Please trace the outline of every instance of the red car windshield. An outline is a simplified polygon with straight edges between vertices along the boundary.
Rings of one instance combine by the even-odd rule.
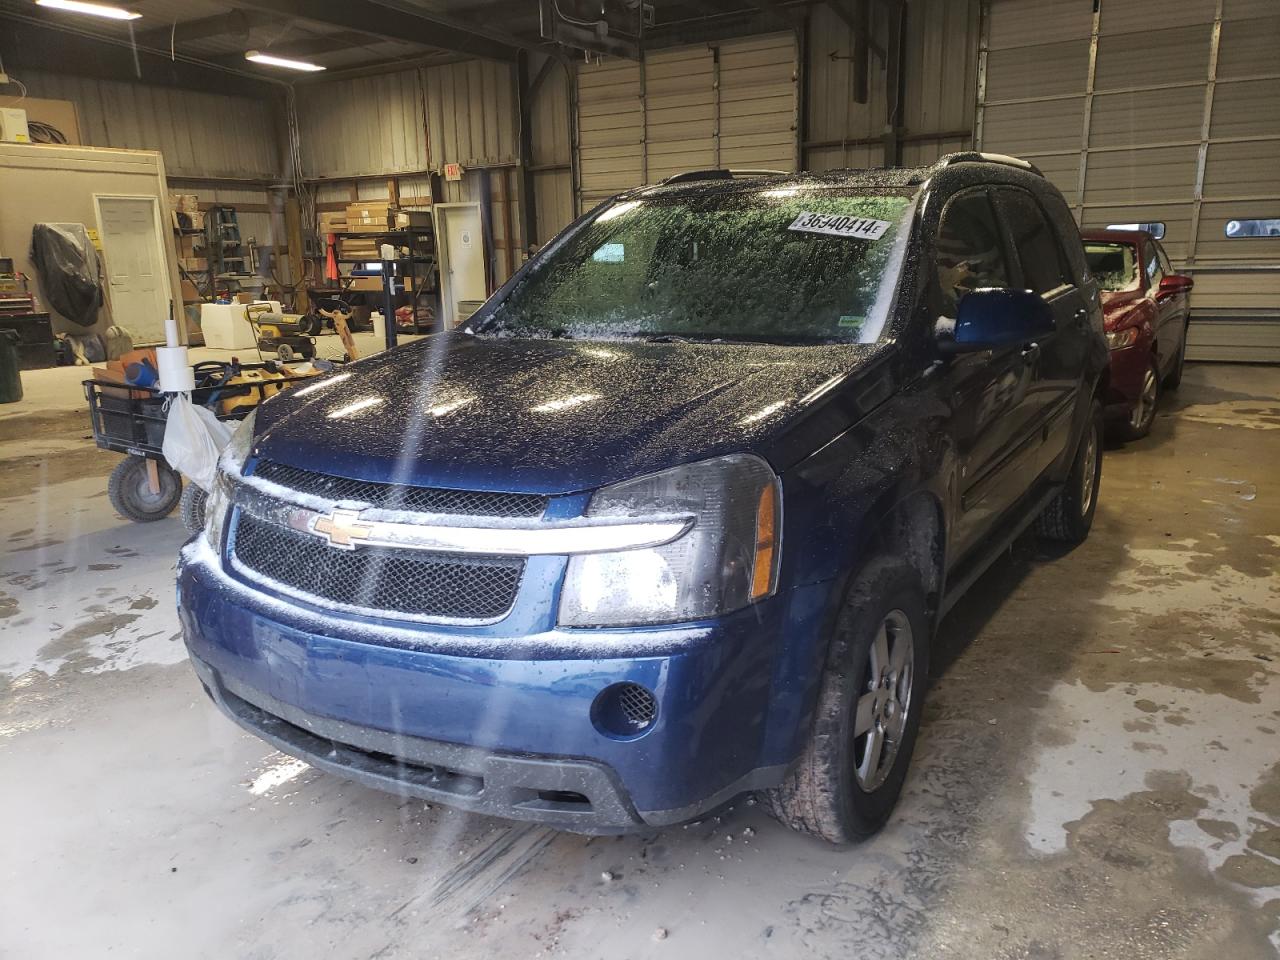
[[[1085,246],[1086,259],[1091,273],[1104,291],[1126,291],[1139,289],[1140,281],[1135,250],[1132,245],[1118,242],[1108,242],[1086,241]]]

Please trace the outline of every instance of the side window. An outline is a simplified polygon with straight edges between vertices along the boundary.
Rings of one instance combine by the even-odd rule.
[[[1005,187],[999,194],[1011,234],[1012,241],[1022,267],[1023,280],[1035,293],[1044,294],[1072,281],[1070,272],[1065,265],[1065,257],[1055,230],[1040,205],[1029,192]]]
[[[1156,242],[1153,244],[1156,249],[1161,269],[1165,275],[1170,275],[1174,272],[1166,252],[1160,243]]]
[[[1150,288],[1154,290],[1158,288],[1164,274],[1156,243],[1147,244],[1145,255],[1146,260],[1145,267]]]
[[[936,268],[942,316],[955,317],[959,301],[971,290],[990,287],[1005,288],[1009,286],[1009,275],[1001,235],[992,205],[985,189],[960,194],[948,203],[941,216],[936,239]]]

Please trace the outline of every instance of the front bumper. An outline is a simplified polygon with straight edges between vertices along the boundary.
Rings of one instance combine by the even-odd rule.
[[[470,810],[591,833],[617,832],[690,820],[739,793],[778,784],[797,748],[807,690],[794,655],[806,647],[792,638],[819,634],[826,589],[806,588],[802,604],[780,597],[713,622],[622,631],[549,629],[515,644],[481,630],[470,636],[413,625],[393,629],[283,603],[227,577],[197,542],[185,549],[179,575],[179,610],[193,664],[213,700],[234,720],[283,751],[318,767],[377,787]],[[654,694],[658,718],[643,734],[631,738],[608,735],[594,724],[592,707],[601,692],[618,683],[637,683]],[[777,657],[780,637],[788,635],[788,657]],[[641,655],[637,641],[653,652]]]
[[[1110,350],[1110,374],[1105,411],[1106,416],[1111,419],[1127,419],[1131,414],[1141,394],[1143,382],[1151,354],[1151,348],[1148,342],[1140,341],[1133,346]]]

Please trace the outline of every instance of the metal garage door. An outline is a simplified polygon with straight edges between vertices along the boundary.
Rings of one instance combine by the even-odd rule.
[[[1280,20],[1276,0],[1098,0],[1094,5],[1053,0],[989,0],[985,12],[980,67],[977,139],[983,149],[1012,153],[1034,160],[1062,190],[1085,226],[1159,222],[1165,224],[1165,245],[1176,264],[1196,276],[1190,356],[1197,359],[1264,359],[1280,362],[1280,237],[1227,236],[1229,222],[1255,218],[1280,218]]]
[[[613,60],[578,68],[579,210],[587,209],[607,196],[687,170],[722,167],[796,170],[797,144],[797,47],[794,34],[784,33],[652,52],[640,63]]]

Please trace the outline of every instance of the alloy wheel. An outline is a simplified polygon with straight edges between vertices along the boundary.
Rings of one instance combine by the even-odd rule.
[[[1143,382],[1139,397],[1133,408],[1131,415],[1130,424],[1133,431],[1142,432],[1154,418],[1158,395],[1158,378],[1153,365],[1149,365],[1144,376]]]
[[[868,651],[865,689],[857,701],[853,731],[854,766],[857,783],[865,792],[871,792],[883,783],[891,771],[901,746],[911,703],[914,667],[913,635],[909,620],[903,612],[895,609],[886,614]]]
[[[1095,492],[1098,462],[1098,431],[1095,426],[1090,426],[1084,439],[1085,446],[1082,453],[1080,509],[1081,516],[1087,516],[1092,505]]]

